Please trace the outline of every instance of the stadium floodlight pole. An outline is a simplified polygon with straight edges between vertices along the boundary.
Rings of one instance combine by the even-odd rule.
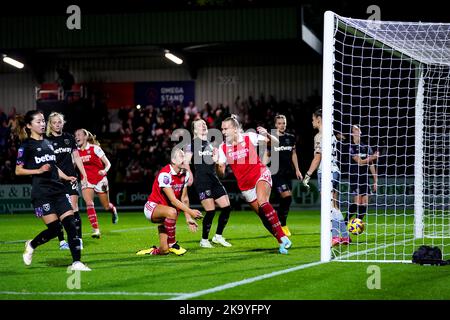
[[[180,58],[171,53],[169,52],[171,51],[165,50],[165,57],[170,60],[176,64],[180,65],[181,64],[183,63],[183,60]]]
[[[8,55],[3,54],[3,62],[4,62],[13,66],[19,69],[22,69],[24,66],[24,64],[12,58],[7,56]]]
[[[424,194],[423,189],[424,184],[423,177],[423,155],[424,157],[423,149],[424,111],[423,103],[424,101],[424,81],[422,64],[420,64],[416,73],[419,79],[417,85],[417,92],[415,106],[415,147],[414,186],[414,238],[419,239],[423,238],[424,228],[424,213],[423,198]]]
[[[334,94],[334,78],[333,74],[334,54],[334,41],[335,19],[335,14],[330,11],[326,11],[324,15],[323,60],[322,118],[322,153],[321,164],[322,168],[321,187],[321,261],[326,262],[331,260],[331,210],[332,176],[331,172],[332,156],[332,121]]]

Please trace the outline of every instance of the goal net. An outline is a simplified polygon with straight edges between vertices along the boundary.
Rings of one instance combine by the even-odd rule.
[[[410,262],[414,251],[422,244],[437,246],[442,250],[444,259],[450,259],[450,37],[450,24],[440,23],[402,22],[363,20],[342,17],[326,11],[324,34],[323,96],[322,205],[322,260],[361,261],[389,261]],[[331,247],[331,184],[324,181],[331,181],[331,137],[333,133],[338,137],[343,136],[337,148],[341,172],[339,191],[339,206],[343,216],[363,217],[365,231],[357,236],[349,234],[352,241],[349,246],[341,243]],[[374,180],[378,184],[374,190]]]

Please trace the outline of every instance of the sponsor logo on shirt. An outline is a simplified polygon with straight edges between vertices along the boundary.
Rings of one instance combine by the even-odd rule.
[[[208,150],[204,150],[206,151],[201,152],[203,151],[199,151],[199,156],[212,156],[212,152]]]
[[[54,151],[56,154],[65,153],[71,153],[72,149],[68,147],[65,148],[61,147],[59,148],[54,150]]]
[[[245,158],[249,152],[249,150],[250,149],[246,148],[244,149],[243,149],[235,151],[229,151],[228,153],[228,157],[234,160],[239,160],[237,159]]]
[[[86,156],[81,156],[81,159],[83,163],[85,162],[89,162],[91,157],[91,155],[84,155]]]
[[[293,147],[291,146],[283,146],[279,147],[274,147],[274,150],[278,152],[281,151],[292,151]]]
[[[46,154],[40,157],[35,156],[35,163],[37,164],[50,161],[56,161],[56,156],[54,155],[50,155]]]
[[[175,184],[173,185],[172,186],[172,187],[175,193],[180,192],[184,186],[184,184]]]

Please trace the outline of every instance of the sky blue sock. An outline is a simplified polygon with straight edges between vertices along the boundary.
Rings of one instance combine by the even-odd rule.
[[[339,235],[340,225],[338,220],[332,219],[332,237],[339,237]]]
[[[349,237],[349,236],[345,222],[346,221],[340,221],[338,222],[339,224],[339,229],[341,232],[341,237]]]

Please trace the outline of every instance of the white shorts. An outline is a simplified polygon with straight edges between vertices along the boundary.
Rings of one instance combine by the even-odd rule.
[[[154,211],[158,204],[154,202],[148,201],[147,201],[144,207],[144,214],[146,218],[150,221],[152,221],[152,215]]]
[[[271,187],[272,187],[272,178],[271,173],[269,169],[266,169],[261,175],[259,179],[257,181],[254,188],[248,190],[242,191],[242,194],[247,203],[250,203],[256,200],[257,199],[256,188],[256,184],[260,181],[262,180],[268,182]]]
[[[87,188],[91,188],[95,190],[96,193],[104,193],[109,191],[109,189],[108,180],[106,176],[96,184],[95,185],[88,182],[86,185],[82,186],[82,190]]]

